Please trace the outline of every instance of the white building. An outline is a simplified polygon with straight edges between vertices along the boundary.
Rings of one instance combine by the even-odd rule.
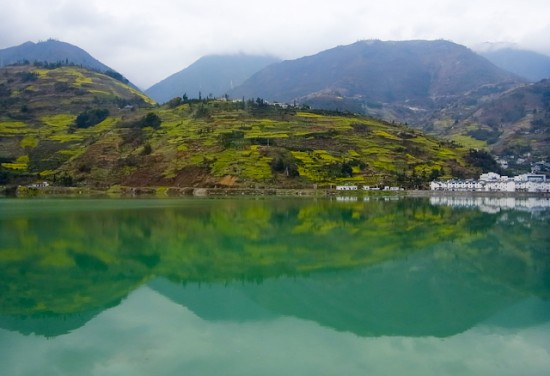
[[[45,181],[41,181],[43,182],[39,182],[28,185],[29,188],[45,188],[49,186],[49,183]]]
[[[550,181],[547,180],[545,175],[531,174],[520,175],[512,178],[491,172],[480,175],[480,180],[464,180],[454,179],[446,181],[432,181],[430,184],[430,190],[447,191],[467,191],[471,192],[475,191],[496,192],[550,192]]]
[[[341,191],[355,191],[359,188],[357,186],[351,185],[345,185],[341,186],[336,186],[336,190]]]

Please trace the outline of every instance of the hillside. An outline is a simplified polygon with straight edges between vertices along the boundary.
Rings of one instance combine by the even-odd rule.
[[[48,65],[59,65],[83,67],[100,72],[107,73],[113,77],[137,89],[137,87],[131,83],[119,73],[96,59],[87,52],[79,47],[68,43],[52,39],[35,43],[30,41],[20,45],[0,50],[0,68],[11,65],[31,64]]]
[[[508,71],[525,78],[532,82],[536,82],[545,79],[550,78],[550,57],[548,56],[531,51],[512,48],[503,48],[499,49],[493,49],[479,53],[497,66]]]
[[[550,80],[543,80],[536,83],[528,85],[509,91],[494,99],[480,104],[471,115],[443,132],[449,134],[462,134],[478,140],[486,144],[496,155],[509,159],[525,159],[527,163],[550,159]]]
[[[242,85],[230,93],[234,97],[261,98],[290,103],[295,100],[317,107],[332,109],[362,109],[361,112],[398,120],[419,123],[429,114],[458,97],[487,85],[513,85],[522,82],[519,78],[498,68],[466,47],[446,41],[408,41],[398,42],[371,40],[362,41],[346,46],[341,46],[307,57],[272,65],[254,75]]]
[[[280,61],[274,57],[266,56],[259,56],[240,54],[235,55],[218,55],[206,56],[198,60],[186,68],[176,73],[147,89],[145,93],[159,103],[164,103],[175,97],[180,97],[185,94],[190,98],[206,97],[209,96],[220,97],[228,93],[230,90],[239,85],[255,73],[269,65]]]
[[[30,41],[20,45],[0,50],[0,67],[25,62],[32,63],[36,61],[42,62],[55,63],[60,62],[73,64],[104,72],[112,69],[99,61],[82,49],[78,47],[65,42],[50,39],[46,41],[35,43]]]
[[[438,176],[475,176],[481,171],[467,164],[468,151],[430,137],[406,127],[359,116],[308,112],[292,107],[285,108],[269,105],[262,101],[228,101],[210,100],[172,101],[162,108],[151,108],[147,98],[125,85],[104,75],[83,69],[66,67],[49,70],[41,70],[27,66],[6,68],[1,71],[0,156],[3,183],[31,182],[41,178],[57,184],[106,188],[114,185],[143,186],[213,187],[218,186],[241,187],[310,187],[314,184],[325,186],[347,183],[417,187]]]
[[[18,176],[24,179],[36,178],[36,173],[40,172],[45,175],[52,173],[72,157],[95,137],[111,128],[114,117],[130,116],[134,107],[150,107],[155,103],[140,92],[109,76],[82,68],[72,67],[63,67],[52,69],[40,69],[30,65],[0,68],[0,160],[1,166],[0,175],[17,181]],[[100,124],[90,127],[96,119]]]
[[[272,65],[257,73],[229,94],[235,97],[260,97],[274,101],[306,103],[314,108],[333,109],[365,114],[390,121],[405,123],[429,133],[451,140],[470,148],[480,148],[521,162],[520,171],[529,171],[532,163],[548,158],[550,151],[547,133],[548,123],[546,116],[547,83],[543,82],[528,87],[524,79],[496,66],[486,59],[463,46],[441,40],[437,41],[411,41],[399,42],[365,41],[324,51],[316,55]],[[515,69],[515,73],[523,74],[527,69],[538,75],[544,62],[525,52],[515,51],[513,55],[524,70]],[[512,68],[502,63],[505,56],[511,57],[509,50],[499,50],[490,55],[504,67]]]

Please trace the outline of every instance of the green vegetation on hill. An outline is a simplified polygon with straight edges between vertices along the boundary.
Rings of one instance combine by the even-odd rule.
[[[48,68],[26,65],[5,67],[0,70],[0,184],[21,183],[42,179],[56,180],[60,175],[56,175],[57,170],[92,142],[109,131],[118,120],[132,113],[133,109],[139,107],[150,107],[155,103],[140,92],[105,74],[73,66],[56,66]]]
[[[488,150],[512,163],[522,160],[522,171],[530,171],[532,163],[547,160],[549,156],[548,135],[548,83],[543,81],[529,85],[521,78],[496,66],[467,48],[448,41],[376,41],[370,40],[326,50],[315,55],[271,65],[256,74],[229,93],[237,98],[258,96],[271,100],[303,103],[313,108],[346,110],[390,121],[406,123],[427,133],[451,140],[468,148]]]
[[[150,186],[311,187],[313,183],[321,187],[339,184],[398,185],[405,187],[421,187],[438,176],[475,176],[481,171],[466,163],[467,149],[429,137],[407,127],[383,122],[370,118],[335,112],[309,112],[293,107],[270,105],[259,98],[255,101],[203,100],[177,99],[162,107],[153,107],[153,102],[142,94],[109,76],[73,67],[42,69],[27,66],[6,68],[0,71],[0,134],[1,184],[27,182],[40,179],[60,184],[107,188],[115,185]]]
[[[428,132],[437,134],[441,137],[446,137],[468,147],[487,150],[495,155],[508,161],[511,167],[515,165],[513,170],[506,172],[511,175],[530,171],[533,163],[550,159],[550,80],[541,80],[539,82],[519,87],[501,94],[481,100],[475,100],[473,96],[440,111],[439,120],[434,120],[431,126],[424,128]]]

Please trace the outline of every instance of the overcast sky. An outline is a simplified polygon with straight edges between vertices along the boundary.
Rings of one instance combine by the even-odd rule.
[[[0,0],[0,49],[18,45],[27,41],[35,42],[52,38],[79,46],[144,89],[189,65],[205,54],[240,53],[269,54],[285,59],[291,59],[313,54],[332,47],[349,44],[365,39],[398,40],[421,39],[445,39],[473,47],[485,42],[507,42],[550,55],[550,0],[270,0]]]

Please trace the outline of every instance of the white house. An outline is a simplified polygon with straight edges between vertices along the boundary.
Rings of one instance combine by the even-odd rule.
[[[430,190],[455,191],[476,191],[499,192],[550,192],[550,181],[547,180],[545,175],[533,174],[529,174],[519,175],[512,178],[490,172],[480,175],[480,180],[460,180],[454,179],[446,181],[432,181],[430,184]]]
[[[355,191],[359,188],[357,186],[351,185],[345,185],[341,186],[336,186],[336,190],[341,191]]]
[[[500,180],[501,176],[498,174],[493,172],[489,172],[487,173],[481,174],[479,180],[484,181],[495,181]]]
[[[49,186],[49,183],[45,181],[41,181],[43,182],[38,182],[30,185],[27,187],[32,188],[45,188]]]

